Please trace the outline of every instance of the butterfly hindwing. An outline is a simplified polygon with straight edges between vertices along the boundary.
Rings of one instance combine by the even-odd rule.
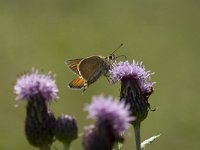
[[[69,88],[76,89],[81,89],[86,87],[87,86],[86,82],[85,78],[84,80],[81,76],[78,76],[78,77],[72,80],[69,84]]]

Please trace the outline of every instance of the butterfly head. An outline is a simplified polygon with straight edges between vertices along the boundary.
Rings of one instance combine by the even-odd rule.
[[[109,54],[111,55],[108,55],[105,59],[107,63],[111,65],[112,64],[115,62],[116,58],[114,54]]]

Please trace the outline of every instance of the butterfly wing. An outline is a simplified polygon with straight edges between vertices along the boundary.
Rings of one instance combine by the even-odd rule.
[[[90,84],[96,81],[104,72],[106,67],[106,63],[104,58],[99,56],[92,56],[87,58],[86,58],[81,61],[78,66],[78,69],[80,74],[88,83],[89,84]]]
[[[71,71],[77,74],[78,76],[79,74],[79,72],[77,67],[80,62],[82,59],[81,57],[81,59],[77,59],[69,60],[65,61],[65,63]]]
[[[69,88],[76,89],[81,89],[86,87],[87,86],[86,82],[85,78],[84,80],[81,76],[78,76],[78,77],[74,79],[68,84]]]

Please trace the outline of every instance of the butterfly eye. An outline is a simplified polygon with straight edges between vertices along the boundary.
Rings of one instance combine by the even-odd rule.
[[[109,60],[113,60],[114,58],[113,54],[112,56],[111,54],[109,57]]]

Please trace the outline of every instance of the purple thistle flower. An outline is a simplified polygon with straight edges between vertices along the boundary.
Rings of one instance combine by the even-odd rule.
[[[49,101],[58,97],[57,95],[58,91],[55,81],[53,78],[52,74],[50,73],[47,75],[42,74],[37,71],[38,70],[32,69],[32,72],[24,74],[18,78],[16,83],[14,87],[14,92],[17,96],[16,98],[17,100],[22,99],[30,100],[31,99],[35,96],[38,95],[46,101]]]
[[[115,100],[111,97],[106,98],[102,95],[98,96],[96,96],[91,99],[93,99],[91,104],[87,105],[85,108],[89,113],[88,118],[96,119],[96,123],[94,127],[86,129],[85,132],[83,141],[83,145],[85,150],[94,150],[92,149],[98,150],[102,150],[102,149],[106,150],[110,150],[112,149],[115,142],[119,141],[123,142],[123,137],[122,135],[128,127],[128,123],[133,120],[133,117],[130,117],[129,109],[128,105],[126,105],[122,102]]]
[[[116,99],[113,99],[111,96],[107,98],[102,95],[98,96],[94,96],[92,99],[92,103],[91,104],[86,106],[85,109],[86,110],[89,112],[88,118],[96,119],[99,123],[104,121],[105,120],[109,121],[112,126],[113,132],[120,136],[128,127],[129,120],[130,121],[134,119],[130,117],[129,108],[129,106],[122,102],[120,102]]]
[[[69,146],[73,140],[75,140],[78,136],[78,129],[75,118],[72,117],[67,115],[62,114],[59,118],[58,116],[56,127],[55,134],[56,138],[64,144],[64,145]]]
[[[143,66],[142,62],[135,62],[134,60],[132,64],[131,64],[127,61],[124,62],[119,62],[118,64],[114,64],[112,70],[111,68],[110,72],[112,79],[112,81],[115,82],[123,79],[124,78],[135,78],[133,79],[137,80],[137,84],[138,84],[141,91],[146,92],[150,92],[152,88],[154,83],[150,82],[149,80],[151,79],[151,75],[155,74],[150,72],[151,71],[146,71],[144,66]]]
[[[113,82],[115,82],[119,80],[121,81],[121,88],[120,99],[125,102],[125,103],[130,105],[130,112],[131,110],[133,116],[136,116],[136,120],[133,121],[135,122],[140,122],[145,119],[148,113],[148,109],[150,108],[148,101],[149,96],[151,95],[153,91],[153,87],[154,83],[150,82],[151,76],[153,73],[149,72],[151,71],[146,71],[144,67],[141,62],[134,62],[131,64],[127,61],[123,62],[120,62],[116,64],[114,64],[112,69],[110,71],[111,77]]]
[[[120,80],[121,82],[120,101],[126,101],[124,102],[130,106],[131,115],[136,117],[136,119],[131,122],[133,124],[135,132],[136,145],[136,149],[139,150],[141,149],[140,142],[141,144],[140,135],[140,123],[146,118],[148,114],[148,110],[150,109],[150,105],[148,101],[149,96],[152,94],[153,90],[153,84],[155,83],[150,82],[150,78],[153,73],[149,72],[151,71],[146,71],[144,67],[141,62],[134,62],[131,64],[127,61],[123,62],[121,62],[114,64],[112,69],[110,71],[111,78],[113,82]]]
[[[32,69],[32,72],[24,74],[18,78],[16,83],[14,87],[14,92],[17,96],[16,98],[17,100],[22,99],[26,99],[27,101],[26,112],[25,127],[25,131],[26,137],[30,144],[41,149],[45,149],[45,148],[49,149],[54,140],[56,120],[53,114],[48,109],[47,102],[51,101],[52,99],[57,98],[57,94],[58,90],[52,75],[51,74],[45,75],[40,73],[39,74],[37,70]]]

